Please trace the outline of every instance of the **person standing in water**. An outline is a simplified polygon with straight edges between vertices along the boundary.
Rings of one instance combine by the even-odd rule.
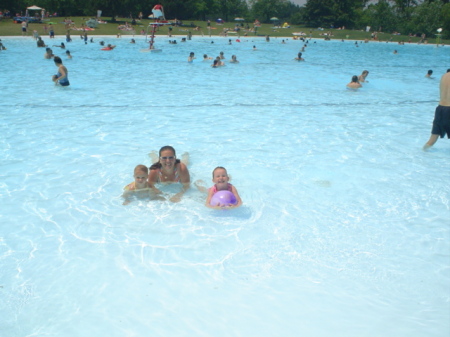
[[[54,60],[55,64],[58,68],[58,71],[56,75],[53,75],[52,79],[55,83],[57,85],[65,86],[69,86],[70,84],[68,78],[68,72],[67,68],[63,65],[61,58],[55,55]]]
[[[440,99],[439,104],[436,108],[433,122],[431,135],[427,143],[423,147],[423,151],[428,149],[435,144],[439,137],[444,139],[445,133],[450,140],[450,72],[446,72],[441,78],[440,83]]]

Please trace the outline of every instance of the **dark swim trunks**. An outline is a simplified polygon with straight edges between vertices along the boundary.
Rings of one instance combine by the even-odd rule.
[[[439,105],[436,109],[433,124],[432,130],[432,134],[438,135],[441,137],[439,138],[444,138],[445,134],[447,134],[447,136],[450,140],[450,106],[441,106]]]

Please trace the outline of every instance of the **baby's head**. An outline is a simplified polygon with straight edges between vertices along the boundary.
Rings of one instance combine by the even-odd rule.
[[[137,165],[134,170],[134,176],[136,187],[137,189],[146,187],[146,184],[148,176],[148,167],[144,165]]]
[[[212,177],[213,175],[212,181],[215,183],[218,190],[226,190],[228,186],[229,177],[227,173],[227,170],[223,167],[217,167],[213,170]]]

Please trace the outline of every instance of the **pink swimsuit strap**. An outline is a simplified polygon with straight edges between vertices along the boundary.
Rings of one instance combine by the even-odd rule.
[[[214,194],[218,192],[216,184],[211,187],[213,191],[213,195]],[[227,184],[227,190],[231,192],[232,190],[232,184],[228,183]]]

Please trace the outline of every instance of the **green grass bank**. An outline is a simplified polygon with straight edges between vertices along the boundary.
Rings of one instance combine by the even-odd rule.
[[[276,27],[271,24],[263,24],[254,31],[252,23],[248,23],[250,30],[245,29],[247,23],[243,23],[244,27],[240,27],[240,32],[234,33],[236,22],[226,22],[220,25],[215,22],[211,22],[211,29],[208,29],[206,21],[183,21],[183,26],[173,26],[171,34],[175,36],[186,36],[190,33],[194,36],[216,36],[223,35],[224,29],[229,29],[227,36],[232,37],[246,34],[249,36],[263,36],[293,38],[293,33],[300,32],[306,33],[306,37],[319,38],[325,38],[324,33],[332,32],[331,39],[358,40],[372,40],[371,33],[360,30],[319,29],[300,26],[291,26],[287,28]],[[119,33],[123,36],[141,35],[142,29],[145,33],[149,24],[154,21],[144,19],[135,25],[131,25],[131,19],[120,19],[113,23],[107,18],[102,18],[107,24],[99,24],[95,30],[88,31],[88,35],[116,35]],[[28,27],[27,35],[32,36],[34,29],[43,37],[48,36],[48,32],[45,31],[45,27],[52,23],[56,37],[66,35],[67,30],[63,22],[64,18],[60,17],[53,17],[42,23],[30,23]],[[0,36],[22,36],[21,24],[16,23],[11,19],[4,19],[0,21]],[[410,37],[402,35],[396,35],[389,33],[379,32],[377,35],[379,41],[405,42],[418,43],[421,39],[418,37]],[[90,18],[76,17],[71,17],[75,28],[81,29],[82,25]],[[427,39],[428,44],[450,44],[450,40],[437,40],[436,35]],[[169,26],[160,26],[155,35],[169,35]],[[82,34],[82,30],[71,29],[70,34],[74,36]],[[129,24],[134,30],[120,30],[119,26]]]

